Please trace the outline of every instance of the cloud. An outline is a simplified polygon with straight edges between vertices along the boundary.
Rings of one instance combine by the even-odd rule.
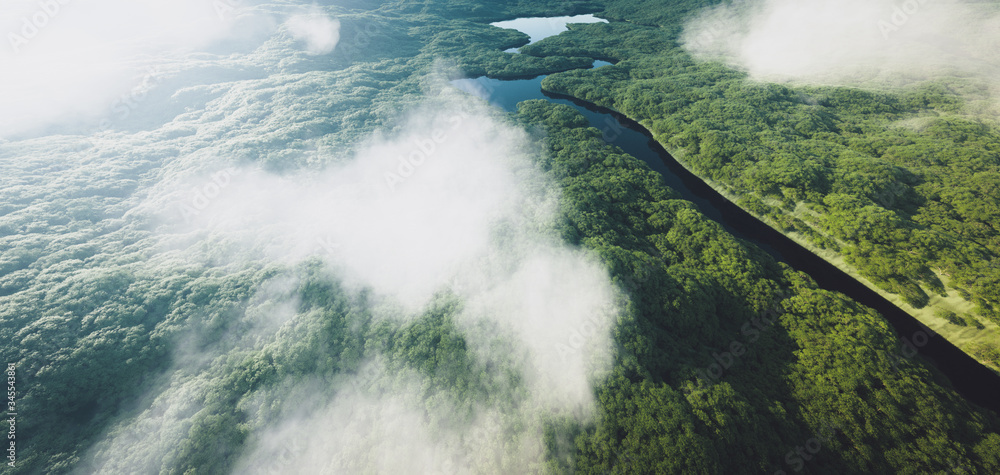
[[[517,250],[519,257],[501,256],[490,266],[482,266],[476,275],[461,277],[466,284],[460,289],[468,304],[460,320],[470,340],[477,344],[476,348],[494,348],[504,339],[515,341],[526,353],[527,359],[523,373],[535,403],[553,413],[570,411],[585,419],[593,408],[592,388],[610,367],[611,355],[610,329],[615,320],[617,294],[601,264],[583,251],[568,249],[555,243],[535,244]],[[487,353],[482,359],[492,358]]]
[[[494,225],[503,220],[527,219],[519,214],[529,209],[544,213],[553,205],[548,190],[530,181],[525,132],[492,120],[481,106],[426,106],[412,112],[400,131],[388,140],[373,139],[348,161],[319,172],[276,174],[257,169],[223,169],[205,175],[181,177],[174,188],[161,190],[170,200],[154,197],[150,208],[165,210],[165,228],[178,232],[199,230],[240,242],[242,248],[259,250],[272,259],[288,263],[319,254],[351,279],[393,296],[414,310],[427,302],[438,289],[455,277],[462,263],[487,251]]]
[[[314,12],[315,13],[295,15],[286,21],[285,26],[294,39],[304,42],[307,50],[310,54],[317,55],[327,54],[333,51],[339,41],[340,35],[340,22],[322,14]]]
[[[444,393],[433,394],[434,404],[428,404],[420,377],[412,373],[390,374],[380,366],[375,389],[338,389],[313,381],[280,388],[280,398],[288,401],[276,421],[254,429],[251,448],[234,469],[234,473],[478,473],[489,472],[526,473],[538,468],[543,452],[539,420],[526,419],[514,406],[506,414],[495,408],[476,406],[470,411]],[[266,399],[275,395],[263,392],[257,399],[258,408],[267,406]],[[355,381],[346,381],[345,386],[353,388]],[[322,397],[324,393],[335,393],[332,398]]]
[[[255,48],[269,32],[270,16],[254,9],[249,1],[221,0],[153,0],[138,2],[123,0],[88,1],[43,0],[4,3],[4,14],[0,19],[0,61],[5,67],[0,79],[0,135],[11,138],[48,133],[54,125],[64,126],[84,123],[89,125],[88,134],[98,128],[101,120],[116,113],[120,118],[123,104],[134,105],[136,95],[145,94],[151,86],[150,77],[158,78],[174,69],[175,64],[197,54],[228,54],[243,48]]]
[[[158,472],[176,462],[177,448],[189,433],[194,418],[204,407],[202,402],[212,383],[204,374],[193,377],[181,371],[175,371],[163,389],[153,399],[146,408],[125,423],[114,428],[99,442],[90,448],[82,463],[76,467],[74,473],[149,473]]]
[[[533,165],[532,154],[537,153],[524,130],[506,123],[483,104],[453,92],[441,95],[412,111],[392,136],[373,138],[348,160],[323,160],[335,164],[320,172],[271,173],[258,169],[225,168],[212,172],[178,176],[163,183],[142,208],[160,213],[160,233],[185,237],[193,242],[212,241],[216,259],[239,261],[261,257],[291,265],[316,256],[328,263],[331,272],[353,289],[367,288],[399,305],[407,314],[416,315],[441,291],[452,292],[469,302],[460,322],[471,332],[483,320],[495,323],[534,356],[533,375],[543,394],[573,405],[585,405],[590,398],[591,371],[609,361],[610,331],[617,295],[603,266],[586,252],[565,247],[552,231],[559,207],[559,190]]]
[[[224,376],[225,365],[219,365],[217,360],[221,357],[243,354],[251,350],[259,350],[276,339],[280,329],[293,319],[298,301],[294,292],[298,282],[292,274],[279,274],[264,282],[246,305],[245,312],[238,325],[219,334],[200,328],[190,328],[180,336],[171,356],[171,367],[161,374],[151,376],[155,387],[141,398],[135,413],[118,421],[99,442],[91,446],[74,473],[147,473],[158,472],[179,462],[178,448],[191,434],[195,421],[206,408],[205,400]]]
[[[22,132],[59,123],[68,115],[101,116],[123,95],[142,104],[120,120],[131,127],[146,108],[166,114],[134,131],[116,129],[89,137],[51,135],[0,141],[0,165],[11,179],[0,227],[20,255],[41,256],[28,274],[1,284],[43,290],[70,275],[104,267],[133,271],[145,282],[201,282],[201,273],[236,277],[256,269],[294,269],[304,261],[324,261],[330,279],[378,304],[370,312],[399,326],[424,314],[429,304],[446,297],[463,303],[451,319],[465,338],[472,363],[493,377],[517,379],[510,396],[464,402],[448,388],[432,386],[423,376],[388,369],[378,354],[368,355],[374,377],[322,374],[333,381],[287,379],[240,402],[253,431],[245,462],[306,449],[285,441],[302,440],[310,454],[302,463],[330,463],[330,452],[350,467],[442,467],[441,471],[490,470],[497,459],[517,473],[542,461],[542,420],[558,413],[586,419],[594,416],[593,387],[612,363],[611,330],[621,298],[602,264],[589,252],[564,245],[554,230],[560,207],[558,187],[533,165],[537,151],[525,131],[485,104],[455,91],[438,93],[388,125],[390,111],[417,100],[409,95],[364,112],[353,103],[370,99],[362,71],[323,71],[289,74],[281,66],[289,57],[308,54],[308,30],[293,44],[294,21],[249,53],[212,54],[214,36],[205,35],[207,43],[164,35],[161,44],[186,50],[107,47],[115,35],[95,41],[108,48],[107,75],[82,69],[72,76],[62,68],[85,67],[91,56],[47,48],[45,41],[68,41],[69,30],[55,29],[77,3],[69,3],[18,59],[51,68],[51,83],[34,90],[30,73],[5,85],[25,84],[24,94],[41,94],[37,107],[24,107],[23,123],[0,109],[0,117]],[[120,472],[156,471],[177,462],[174,451],[206,411],[204,396],[217,390],[230,362],[272,344],[276,349],[316,327],[322,312],[300,313],[297,282],[287,271],[266,286],[233,277],[257,292],[220,338],[198,335],[201,305],[176,311],[170,325],[184,325],[193,342],[172,345],[171,366],[148,383],[160,383],[132,409],[120,411],[102,439],[82,456],[81,472],[92,466]],[[249,166],[245,163],[290,163],[296,160],[310,169]],[[263,17],[288,18],[287,12],[270,5]],[[66,60],[49,63],[43,49]],[[62,87],[71,88],[64,95],[46,96]],[[152,51],[150,62],[131,60]],[[377,125],[382,131],[357,140]],[[231,318],[219,309],[214,320]],[[226,300],[219,292],[209,305]],[[0,101],[18,99],[8,92]],[[170,103],[181,96],[182,108]]]
[[[722,60],[747,71],[755,79],[762,80],[854,85],[904,84],[940,76],[968,76],[985,79],[996,76],[1000,51],[995,46],[1000,40],[1000,16],[995,6],[959,0],[908,0],[901,2],[882,0],[758,0],[730,3],[707,9],[687,23],[681,42],[698,58]]]
[[[316,161],[333,164],[320,171],[269,172],[258,168],[226,168],[174,177],[153,190],[144,209],[161,210],[158,231],[170,240],[179,236],[195,249],[210,241],[213,261],[246,262],[261,258],[291,266],[310,258],[326,261],[330,275],[351,291],[365,290],[392,311],[385,317],[400,322],[420,316],[437,296],[450,295],[465,303],[452,318],[466,340],[470,354],[483,371],[512,368],[525,392],[509,407],[503,406],[504,394],[465,407],[444,388],[434,388],[415,374],[405,378],[380,366],[360,384],[347,380],[328,386],[288,381],[279,398],[260,393],[262,408],[252,450],[240,465],[249,470],[283,460],[295,471],[473,471],[493,468],[490,461],[504,459],[512,471],[526,470],[542,462],[541,434],[544,417],[566,414],[585,421],[595,415],[594,386],[612,365],[612,332],[621,296],[601,263],[589,252],[564,245],[553,230],[559,210],[559,190],[534,164],[535,149],[527,133],[478,100],[452,91],[435,95],[405,116],[391,133],[376,134],[351,156]],[[501,429],[512,434],[510,440],[483,442],[478,434],[492,434]],[[377,390],[354,391],[373,383]]]

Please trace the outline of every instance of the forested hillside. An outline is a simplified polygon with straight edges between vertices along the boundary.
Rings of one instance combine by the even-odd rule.
[[[524,101],[516,114],[506,114],[447,86],[456,75],[514,77],[554,72],[544,86],[614,108],[642,121],[698,172],[743,194],[744,205],[838,250],[874,281],[920,305],[934,292],[963,290],[978,304],[976,316],[996,318],[995,220],[969,196],[991,192],[995,129],[961,117],[930,117],[919,131],[885,124],[957,106],[952,96],[932,87],[896,94],[754,85],[723,65],[697,63],[676,45],[681,16],[696,5],[675,2],[417,1],[343,1],[321,10],[338,21],[340,43],[330,54],[308,54],[282,29],[247,53],[194,55],[190,68],[225,78],[192,85],[180,62],[162,72],[164,92],[137,106],[180,112],[140,130],[113,129],[99,136],[53,135],[0,141],[0,356],[17,368],[17,473],[846,473],[1000,473],[1000,417],[959,397],[942,374],[907,349],[883,317],[728,234],[665,185],[661,176],[612,145],[575,110],[543,101]],[[527,16],[593,12],[620,21],[579,27],[511,54],[502,50],[529,42],[525,34],[488,26],[491,21]],[[595,58],[615,60],[618,64],[583,73]],[[461,254],[468,241],[485,242],[483,253]],[[949,318],[974,326],[978,320],[963,313]],[[923,163],[930,149],[939,162]]]
[[[829,87],[762,83],[748,78],[747,73],[719,63],[695,60],[681,45],[682,26],[703,6],[696,2],[674,4],[663,13],[648,2],[609,2],[608,16],[627,21],[585,26],[524,49],[527,54],[587,55],[616,61],[615,67],[592,71],[574,71],[548,77],[542,87],[618,111],[642,124],[686,166],[720,188],[749,211],[874,284],[887,294],[899,296],[899,304],[996,370],[1000,370],[1000,344],[995,325],[1000,323],[1000,207],[1000,154],[1000,130],[993,115],[973,114],[965,106],[971,90],[982,96],[987,85],[969,77],[935,77],[896,88]],[[934,310],[919,311],[931,304]]]
[[[566,108],[533,101],[522,104],[519,115],[530,123],[544,125],[551,157],[542,162],[560,179],[569,202],[564,235],[600,252],[623,287],[630,290],[629,318],[620,325],[615,337],[621,347],[614,373],[598,391],[604,418],[596,427],[583,428],[576,441],[579,453],[573,469],[585,473],[629,473],[649,471],[664,473],[770,473],[781,470],[790,473],[808,467],[808,473],[935,473],[967,466],[985,474],[996,469],[1000,448],[995,415],[979,415],[933,381],[939,381],[927,368],[907,362],[904,368],[894,369],[893,354],[899,344],[883,318],[840,295],[816,289],[808,277],[777,265],[763,253],[737,241],[670,193],[644,164],[605,145],[598,130],[581,126],[582,118]]]

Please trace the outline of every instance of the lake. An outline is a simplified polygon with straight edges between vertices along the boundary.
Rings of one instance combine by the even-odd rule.
[[[602,22],[607,23],[607,20],[598,18],[591,14],[583,15],[551,17],[522,18],[491,23],[492,26],[496,26],[501,28],[518,30],[530,36],[529,45],[547,37],[555,35],[568,30],[567,25],[571,23],[595,23]],[[512,48],[504,51],[508,52],[516,53],[519,48]]]

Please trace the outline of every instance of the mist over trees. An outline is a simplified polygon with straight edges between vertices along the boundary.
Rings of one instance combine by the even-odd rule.
[[[327,30],[313,43],[295,23],[274,22],[273,30],[230,52],[175,57],[130,121],[116,122],[99,134],[53,134],[0,140],[0,326],[2,359],[18,368],[18,473],[272,473],[279,472],[564,473],[958,473],[1000,473],[1000,419],[958,397],[945,377],[919,357],[911,357],[883,317],[734,238],[667,187],[657,173],[605,140],[576,110],[544,101],[526,101],[508,115],[446,86],[455,74],[513,77],[554,72],[543,86],[622,111],[642,122],[702,175],[746,193],[744,205],[841,252],[870,279],[919,306],[930,291],[965,291],[982,317],[997,318],[994,211],[996,132],[991,125],[957,114],[963,99],[933,82],[892,94],[833,87],[796,87],[747,83],[746,75],[718,63],[698,63],[676,43],[685,18],[700,2],[358,1],[286,12],[281,5],[253,4],[240,11],[282,21],[303,14]],[[580,26],[509,55],[502,50],[527,43],[528,36],[487,23],[517,17],[594,12],[614,21]],[[975,329],[978,318],[951,313],[940,317]],[[585,72],[595,58],[612,59],[618,64]],[[975,347],[981,359],[997,358],[995,347]]]
[[[525,49],[525,53],[589,55],[616,60],[615,67],[555,74],[545,79],[544,89],[577,97],[617,111],[644,124],[670,152],[697,173],[739,197],[741,205],[781,230],[799,236],[816,249],[834,251],[863,277],[914,310],[948,298],[945,309],[960,311],[975,321],[999,323],[997,230],[995,217],[998,136],[995,115],[988,106],[996,101],[991,79],[943,67],[921,71],[897,70],[897,74],[913,73],[906,82],[848,82],[846,87],[825,86],[810,76],[782,84],[761,82],[721,63],[696,59],[683,47],[703,36],[723,42],[708,25],[695,22],[694,31],[684,30],[684,19],[699,18],[697,2],[674,5],[686,14],[662,18],[642,9],[644,2],[618,2],[608,11],[627,22],[583,26]],[[1000,370],[994,358],[980,360]]]

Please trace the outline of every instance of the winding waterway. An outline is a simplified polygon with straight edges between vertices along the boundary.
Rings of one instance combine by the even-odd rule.
[[[602,131],[605,141],[642,160],[662,175],[667,185],[679,193],[683,199],[693,202],[703,214],[722,225],[732,235],[756,245],[777,259],[811,276],[821,288],[840,292],[882,314],[905,342],[898,356],[909,357],[914,350],[927,359],[947,378],[961,395],[971,402],[1000,413],[1000,377],[942,337],[924,326],[910,315],[863,284],[735,205],[681,165],[640,125],[618,113],[571,97],[542,91],[541,83],[545,75],[529,79],[501,80],[484,77],[456,80],[451,83],[456,87],[479,96],[508,111],[516,111],[516,103],[533,98],[571,106],[583,114],[592,126]],[[533,18],[500,23],[520,24],[543,21],[550,27],[549,36],[566,30],[553,26],[553,20]],[[595,61],[594,68],[612,65],[604,61]],[[532,42],[543,39],[532,34]]]

